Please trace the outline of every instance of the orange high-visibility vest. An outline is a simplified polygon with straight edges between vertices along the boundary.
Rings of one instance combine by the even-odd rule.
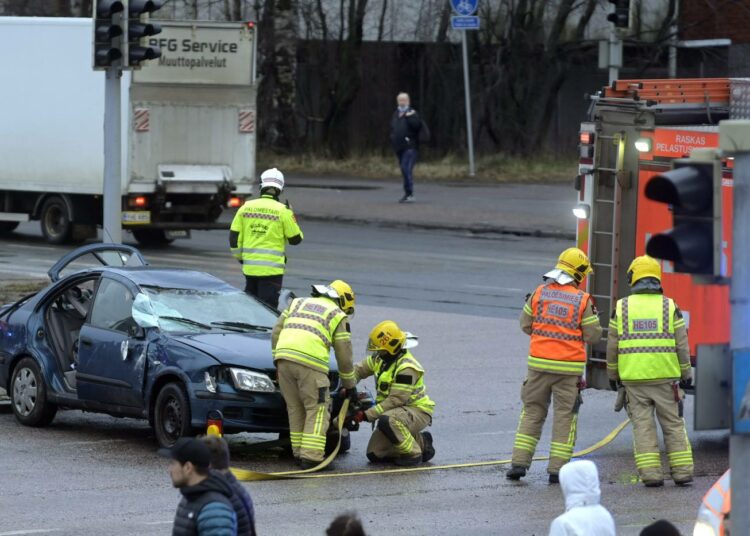
[[[699,509],[696,525],[696,529],[699,526],[705,529],[710,528],[715,536],[726,536],[729,532],[727,524],[731,510],[731,475],[729,469],[712,487],[706,494]]]
[[[547,372],[553,372],[565,374],[583,374],[586,360],[586,355],[581,324],[586,307],[590,299],[590,295],[574,286],[551,282],[538,287],[534,293],[531,302],[533,317],[532,329],[528,363],[530,368]]]

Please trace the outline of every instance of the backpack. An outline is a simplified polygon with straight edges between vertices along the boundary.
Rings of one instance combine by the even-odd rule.
[[[424,120],[421,120],[421,124],[418,138],[420,143],[428,143],[431,138],[431,133],[429,128]]]

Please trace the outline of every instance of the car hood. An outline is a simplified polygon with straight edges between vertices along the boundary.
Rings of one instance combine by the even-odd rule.
[[[237,366],[262,370],[274,369],[271,347],[271,340],[270,333],[260,332],[262,333],[210,333],[175,335],[171,335],[172,339],[199,350],[211,356],[224,365]]]

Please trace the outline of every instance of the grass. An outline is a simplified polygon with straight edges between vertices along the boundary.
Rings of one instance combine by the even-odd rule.
[[[11,280],[0,282],[0,305],[14,302],[22,297],[40,290],[49,284],[48,279],[19,279],[17,280]]]
[[[466,157],[458,154],[450,154],[439,158],[425,158],[417,163],[415,170],[415,179],[424,182],[455,182],[466,181],[488,183],[543,183],[572,181],[577,171],[577,162],[573,159],[565,159],[549,155],[541,155],[537,158],[527,159],[500,154],[481,155],[476,158],[476,177],[468,177],[468,162]],[[276,167],[289,174],[319,176],[340,176],[373,179],[400,179],[395,155],[364,154],[343,159],[335,159],[309,153],[294,155],[278,155],[268,152],[260,152],[258,158],[258,170]]]

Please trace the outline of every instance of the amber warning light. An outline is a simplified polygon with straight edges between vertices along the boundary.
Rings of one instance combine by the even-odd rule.
[[[581,131],[580,134],[580,143],[583,144],[591,144],[593,141],[593,133],[589,131]]]
[[[243,201],[241,197],[239,197],[234,196],[229,198],[227,205],[230,208],[237,208],[241,206]]]

